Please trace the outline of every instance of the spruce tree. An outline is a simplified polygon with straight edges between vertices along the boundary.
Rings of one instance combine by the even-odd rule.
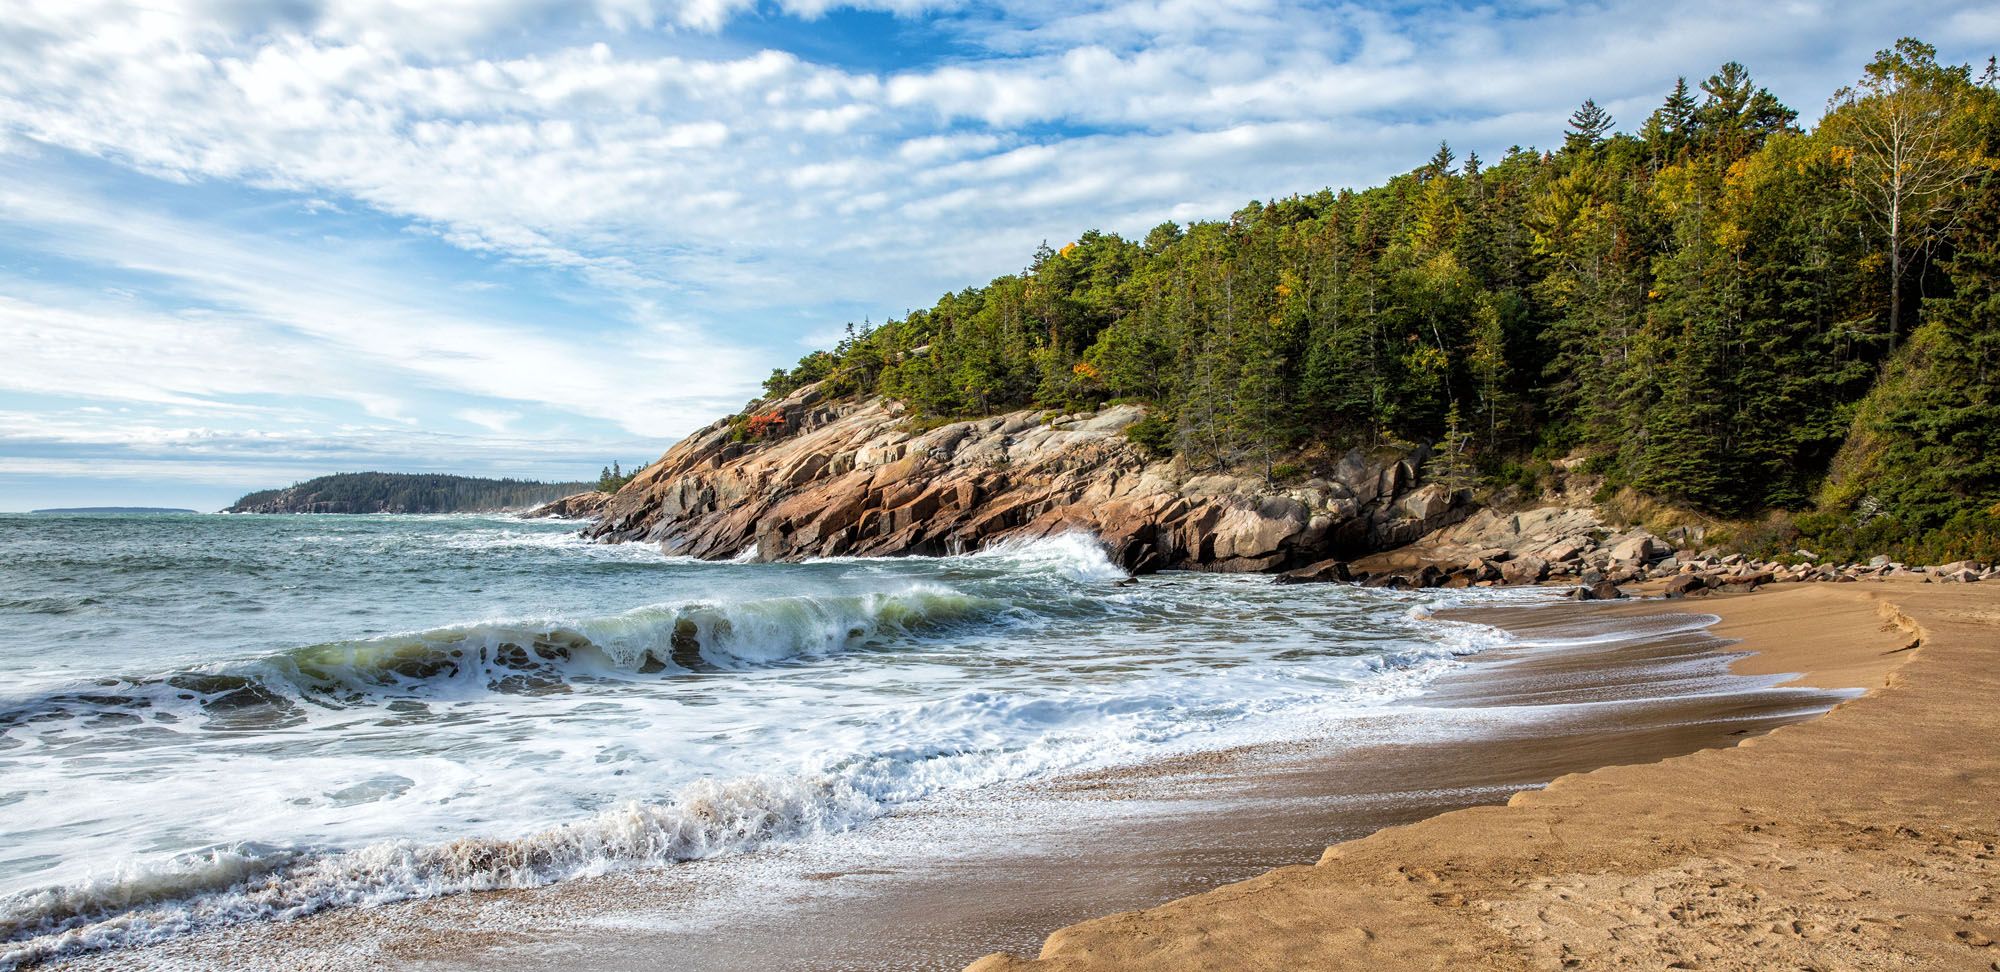
[[[1569,126],[1565,133],[1564,152],[1571,154],[1587,151],[1596,147],[1612,129],[1614,123],[1609,113],[1597,105],[1593,99],[1586,99],[1570,117]]]

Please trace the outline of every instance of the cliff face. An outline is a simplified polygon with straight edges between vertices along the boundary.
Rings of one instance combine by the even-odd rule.
[[[766,437],[741,443],[728,423],[721,421],[680,442],[606,503],[589,535],[608,541],[659,541],[669,552],[713,559],[745,555],[766,561],[832,556],[933,555],[972,551],[999,541],[1085,531],[1096,535],[1121,565],[1138,572],[1175,568],[1244,571],[1272,570],[1398,546],[1465,516],[1468,507],[1439,488],[1415,483],[1422,455],[1350,452],[1328,477],[1293,487],[1273,487],[1255,477],[1185,474],[1172,462],[1150,461],[1123,433],[1144,414],[1130,405],[1045,421],[1045,412],[1019,412],[913,432],[895,403],[883,400],[828,402],[813,385],[767,407]]]

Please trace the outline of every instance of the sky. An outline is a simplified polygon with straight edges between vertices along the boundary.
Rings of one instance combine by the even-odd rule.
[[[1695,82],[1733,58],[1810,121],[1876,50],[1907,34],[1932,41],[1948,61],[1981,61],[2000,44],[2000,6],[1985,2],[1300,3],[1232,0],[45,0],[0,0],[0,510],[109,504],[219,508],[244,492],[343,470],[435,471],[555,480],[588,479],[613,459],[631,468],[755,396],[762,378],[863,320],[881,321],[1024,265],[1039,242],[1059,245],[1092,228],[1139,236],[1159,222],[1225,217],[1251,199],[1374,183],[1425,163],[1440,141],[1496,159],[1510,146],[1558,145],[1566,116],[1588,96],[1633,130],[1682,74]]]

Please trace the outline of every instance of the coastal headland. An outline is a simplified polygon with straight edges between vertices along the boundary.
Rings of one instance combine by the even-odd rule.
[[[1322,474],[1281,482],[1253,471],[1199,471],[1178,460],[1152,455],[1126,434],[1147,416],[1142,407],[1121,405],[1075,414],[1028,410],[934,426],[914,424],[894,400],[879,397],[833,400],[814,384],[760,407],[767,431],[753,433],[725,418],[678,443],[616,493],[568,496],[529,515],[597,517],[585,534],[606,542],[656,542],[668,553],[710,559],[789,561],[838,556],[939,555],[977,550],[997,543],[1087,532],[1122,568],[1141,574],[1167,569],[1280,573],[1280,582],[1352,581],[1393,588],[1573,584],[1580,599],[1616,599],[1625,585],[1667,579],[1669,596],[1748,591],[1770,583],[1913,576],[1964,582],[2000,576],[1994,565],[1964,561],[1924,568],[1879,557],[1868,563],[1820,563],[1810,556],[1763,561],[1702,545],[1700,528],[1654,532],[1608,520],[1575,484],[1559,481],[1542,494],[1486,497],[1429,476],[1431,449],[1422,446],[1353,448],[1329,462]]]
[[[2000,790],[2000,746],[1993,745],[2000,620],[1994,566],[1981,563],[1822,562],[1808,550],[1766,560],[1703,545],[1700,529],[1655,532],[1615,520],[1572,488],[1483,506],[1468,492],[1426,480],[1428,449],[1354,449],[1321,475],[1284,485],[1253,474],[1195,473],[1139,449],[1123,434],[1144,416],[1130,405],[1073,415],[1028,412],[919,428],[889,399],[827,401],[810,385],[768,406],[768,430],[753,437],[726,421],[690,437],[615,496],[590,498],[602,518],[586,531],[600,539],[658,541],[671,553],[767,560],[959,552],[1006,540],[1088,531],[1128,570],[1270,571],[1279,583],[1350,582],[1389,588],[1556,585],[1578,601],[1693,597],[1748,654],[1734,664],[1744,674],[1799,673],[1795,685],[1871,691],[1829,716],[1733,747],[1668,758],[1633,750],[1501,806],[1463,810],[1332,847],[1316,866],[1293,867],[1156,908],[1087,922],[1054,933],[1034,960],[996,954],[973,969],[1497,968],[1615,967],[1661,960],[1690,968],[1837,967],[1985,967],[2000,926],[1991,889],[2000,875],[1990,797]],[[1669,608],[1652,599],[1598,606],[1609,617],[1654,615]]]
[[[659,541],[672,553],[769,560],[958,552],[1009,539],[1088,531],[1126,568],[1275,572],[1279,583],[1354,582],[1389,588],[1560,585],[1576,600],[1613,601],[1637,595],[1691,598],[1722,619],[1714,633],[1743,641],[1742,673],[1799,673],[1796,685],[1871,690],[1831,715],[1726,749],[1575,774],[1497,807],[1463,810],[1330,848],[1317,866],[1293,867],[1171,904],[1076,925],[1051,935],[1036,961],[996,954],[973,969],[1476,968],[1614,967],[1663,960],[1691,968],[1834,967],[1987,968],[2000,920],[1990,888],[2000,881],[1991,795],[2000,791],[2000,754],[1990,700],[1999,685],[2000,611],[1991,564],[1820,563],[1808,550],[1768,561],[1701,546],[1700,530],[1656,533],[1614,521],[1575,494],[1511,498],[1511,504],[1482,507],[1468,493],[1423,480],[1428,450],[1353,450],[1325,475],[1283,486],[1252,474],[1192,474],[1131,444],[1124,434],[1144,413],[1127,405],[1074,416],[1026,412],[929,428],[912,427],[888,399],[828,402],[810,385],[771,405],[772,431],[756,438],[723,421],[679,444],[624,491],[603,499],[597,538]],[[1656,600],[1602,607],[1633,615],[1664,610]]]

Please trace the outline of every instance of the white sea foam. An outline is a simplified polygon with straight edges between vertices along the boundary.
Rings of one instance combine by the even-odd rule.
[[[1300,737],[1351,715],[1391,711],[1466,654],[1499,642],[1491,628],[1416,621],[1413,607],[1504,601],[1492,592],[1407,593],[1275,586],[1263,578],[1174,575],[1114,589],[1124,575],[1086,535],[1013,543],[959,557],[748,566],[661,564],[656,571],[597,566],[598,548],[566,533],[494,530],[488,520],[424,523],[329,521],[364,541],[303,561],[290,533],[252,545],[243,530],[298,531],[291,523],[218,518],[240,544],[203,571],[170,577],[176,590],[226,590],[254,567],[271,603],[317,610],[296,630],[315,631],[355,611],[373,624],[412,631],[320,643],[301,637],[231,661],[178,670],[99,667],[63,689],[0,703],[0,771],[17,800],[0,808],[18,827],[0,853],[0,965],[165,937],[219,924],[485,888],[524,887],[622,868],[656,866],[850,830],[916,800],[1184,752]],[[560,594],[598,608],[450,625],[389,623],[446,611],[477,587],[490,604]],[[184,599],[189,617],[117,616],[156,641],[233,626],[220,598]],[[45,685],[62,670],[32,667],[26,684]]]
[[[1048,570],[1075,581],[1106,581],[1122,579],[1130,575],[1111,561],[1102,543],[1088,533],[1071,532],[1052,537],[1032,540],[1003,540],[967,556],[971,561],[1001,564],[1023,570]]]
[[[1301,699],[1268,688],[1229,693],[1221,678],[1207,691],[1188,693],[1172,679],[1155,680],[1136,691],[1083,688],[1057,696],[1036,698],[980,689],[894,708],[864,728],[867,735],[895,741],[929,733],[932,742],[877,746],[872,754],[830,760],[811,772],[693,780],[660,802],[627,801],[578,821],[507,838],[466,837],[434,844],[402,839],[326,853],[239,845],[118,868],[106,875],[0,900],[0,968],[67,953],[135,945],[236,921],[295,918],[330,907],[373,904],[471,891],[530,887],[617,870],[750,851],[767,844],[847,831],[913,800],[1072,769],[1267,738],[1284,723],[1253,720],[1295,708],[1313,711],[1383,704],[1418,690],[1460,656],[1500,642],[1502,635],[1476,625],[1445,625],[1437,641],[1392,654],[1356,656],[1348,664],[1354,691],[1339,699]]]
[[[1084,532],[1069,532],[1049,537],[1035,538],[1012,538],[996,542],[973,552],[933,556],[910,556],[891,558],[843,556],[807,559],[807,564],[851,564],[890,569],[899,564],[963,564],[999,570],[1019,570],[1049,577],[1084,582],[1113,581],[1128,578],[1130,574],[1113,563],[1103,544],[1092,535]]]

